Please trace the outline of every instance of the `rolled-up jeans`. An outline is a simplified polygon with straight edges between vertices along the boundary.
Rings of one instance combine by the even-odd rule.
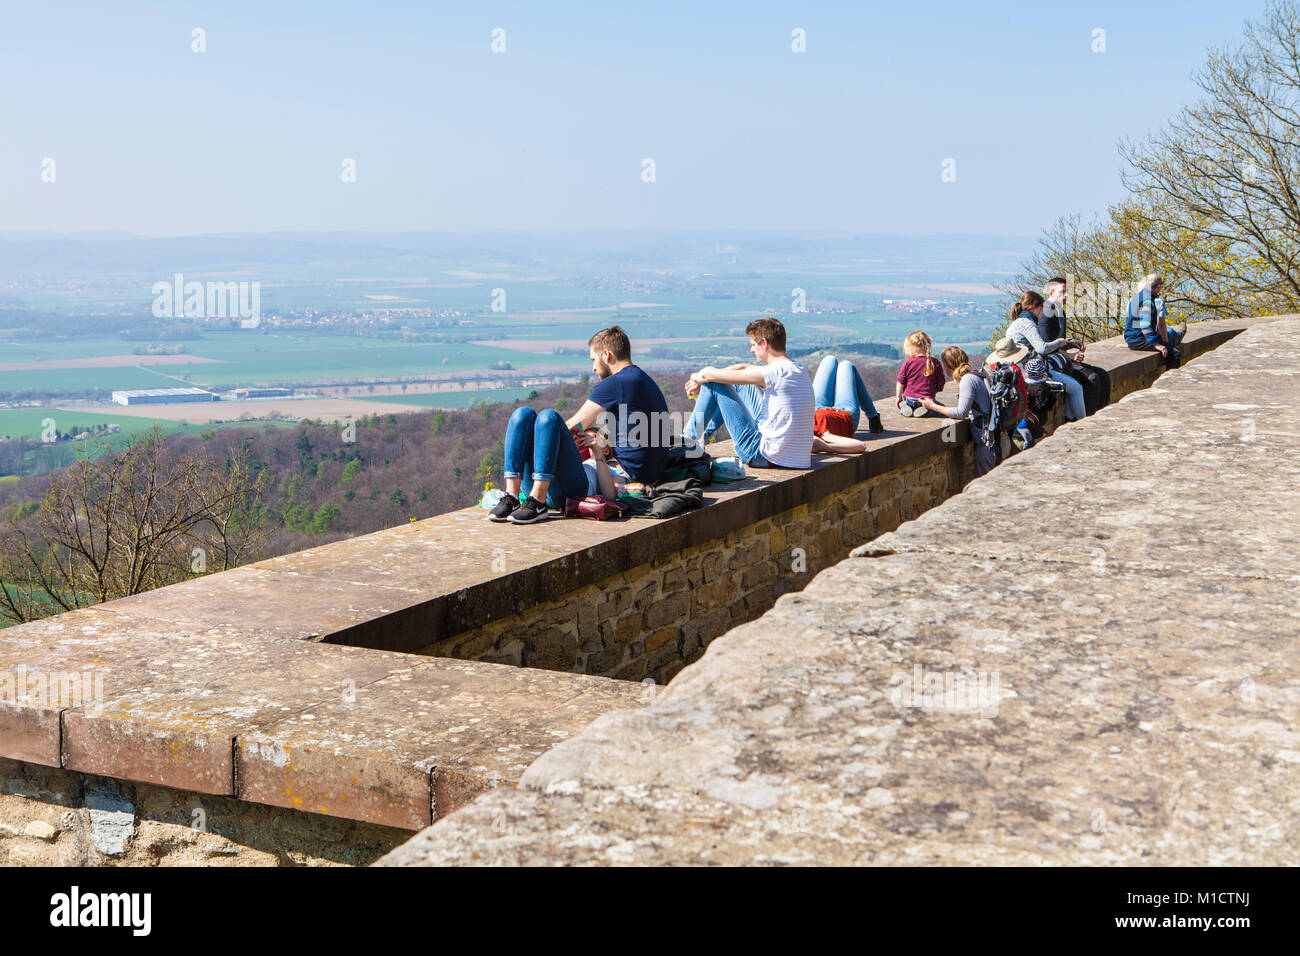
[[[758,386],[746,385],[736,386],[712,383],[702,383],[692,416],[685,429],[687,439],[706,438],[724,423],[732,439],[735,453],[747,465],[761,468],[772,467],[760,452],[761,435],[756,418],[761,413],[762,393]]]
[[[521,496],[529,494],[533,480],[550,481],[547,496],[549,506],[562,509],[567,496],[584,497],[588,492],[588,481],[578,448],[562,416],[554,409],[545,409],[540,412],[522,405],[510,417],[505,438],[503,475],[508,478],[521,478]]]
[[[822,360],[814,377],[813,384],[817,409],[835,408],[849,413],[854,429],[858,427],[859,415],[865,412],[868,418],[875,418],[878,413],[857,368],[847,360],[837,361],[833,355],[828,355]]]

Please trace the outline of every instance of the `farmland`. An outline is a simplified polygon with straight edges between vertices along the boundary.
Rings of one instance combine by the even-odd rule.
[[[171,429],[247,419],[336,418],[520,398],[551,383],[571,382],[590,368],[585,346],[593,331],[617,323],[633,337],[633,360],[651,370],[676,371],[749,359],[744,327],[759,314],[780,314],[793,347],[837,349],[865,341],[897,345],[915,328],[926,328],[938,347],[979,344],[995,320],[992,283],[1015,259],[978,237],[958,240],[717,237],[671,234],[636,236],[375,234],[287,235],[9,244],[0,267],[0,286],[13,298],[0,301],[0,403],[0,434],[38,434],[45,417],[116,423],[129,432],[156,421]],[[171,318],[151,307],[153,284],[181,273],[197,282],[236,278],[260,283],[260,319],[256,328],[223,319]],[[125,408],[108,403],[111,390],[195,385],[219,392],[249,386],[281,386],[294,390],[293,398]],[[900,303],[884,297],[903,294],[934,298]]]

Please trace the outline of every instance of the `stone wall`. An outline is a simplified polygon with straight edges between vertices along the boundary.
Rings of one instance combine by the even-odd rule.
[[[311,865],[366,865],[409,838],[411,831],[329,816],[296,812],[235,799],[136,783],[0,758],[0,866],[143,866],[166,865],[247,866]]]
[[[957,492],[973,465],[970,442],[964,443],[751,524],[711,541],[656,558],[555,599],[423,648],[417,653],[539,668],[569,670],[630,680],[652,680],[663,685],[686,665],[699,658],[710,641],[734,626],[759,616],[783,594],[800,589],[819,571],[844,558],[854,546],[895,528]]]

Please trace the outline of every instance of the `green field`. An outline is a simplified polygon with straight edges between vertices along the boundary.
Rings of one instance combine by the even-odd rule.
[[[19,409],[0,409],[0,437],[17,438],[24,436],[34,440],[42,435],[45,420],[52,420],[54,428],[60,432],[75,434],[101,424],[118,424],[121,430],[112,438],[144,433],[156,425],[161,427],[165,434],[180,432],[196,434],[221,428],[238,427],[252,428],[275,427],[294,427],[288,422],[234,422],[198,425],[130,416],[118,416],[79,411],[74,412],[50,408],[23,408]],[[48,447],[63,455],[65,448],[70,458],[85,442],[55,442]]]
[[[101,414],[90,412],[71,412],[50,408],[20,408],[16,409],[0,409],[0,436],[17,438],[25,435],[34,439],[40,436],[44,428],[44,422],[50,420],[57,431],[74,433],[102,424],[106,425],[117,424],[125,434],[147,431],[156,422],[138,417]],[[168,431],[180,430],[174,423],[157,421]]]
[[[13,391],[55,389],[68,392],[90,389],[154,388],[187,385],[225,389],[242,385],[324,381],[335,382],[381,378],[426,376],[433,373],[487,370],[492,363],[506,361],[517,367],[527,365],[586,366],[585,356],[560,356],[460,343],[404,343],[398,339],[239,331],[206,333],[201,340],[185,342],[186,354],[217,361],[136,367],[0,371],[0,388]],[[106,338],[48,342],[37,348],[5,348],[12,361],[38,361],[130,353],[136,343]]]

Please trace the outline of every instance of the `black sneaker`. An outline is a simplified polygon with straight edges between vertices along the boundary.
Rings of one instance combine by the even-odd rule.
[[[879,414],[869,417],[868,421],[870,433],[882,433],[884,430]]]
[[[525,497],[515,510],[509,515],[509,520],[514,523],[535,523],[548,519],[549,513],[546,504],[538,501],[530,495]]]
[[[520,502],[516,497],[506,492],[489,513],[489,520],[497,522],[505,522],[520,506]]]

